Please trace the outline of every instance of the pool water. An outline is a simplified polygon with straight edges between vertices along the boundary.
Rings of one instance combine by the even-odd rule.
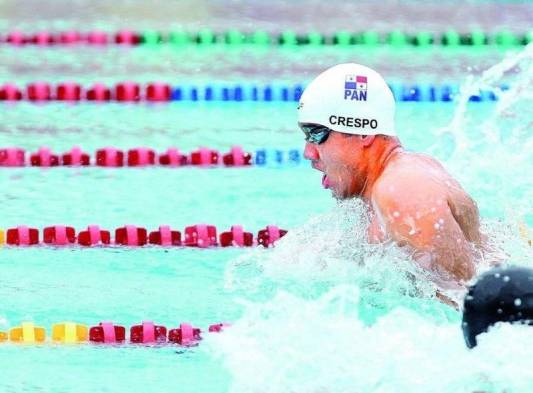
[[[496,368],[500,361],[461,374],[457,365],[442,375],[432,367],[452,367],[444,352],[464,362],[478,362],[484,347],[468,352],[463,346],[458,313],[432,299],[431,287],[410,283],[406,275],[411,269],[401,251],[366,245],[360,220],[365,221],[358,204],[338,207],[327,191],[320,188],[320,174],[304,163],[296,166],[200,169],[196,168],[99,168],[5,169],[1,171],[3,228],[24,223],[38,227],[64,222],[80,229],[93,222],[110,229],[130,222],[152,228],[165,223],[177,228],[204,221],[226,229],[237,222],[254,231],[272,223],[292,231],[272,250],[161,248],[5,248],[1,250],[1,327],[7,328],[27,319],[46,327],[66,319],[93,325],[105,319],[129,326],[148,318],[173,328],[184,320],[202,328],[221,321],[233,321],[234,326],[218,337],[207,337],[197,348],[121,346],[117,347],[46,345],[39,346],[1,345],[3,377],[0,382],[3,391],[116,391],[142,389],[146,391],[246,391],[262,385],[261,391],[292,391],[297,381],[304,391],[344,391],[349,386],[400,386],[413,386],[414,381],[402,372],[423,359],[429,367],[429,376],[419,375],[421,387],[450,392],[430,381],[435,374],[459,381],[454,385],[485,388],[499,384],[483,374],[497,375],[504,385],[517,379]],[[67,106],[56,104],[38,106],[23,103],[8,107],[5,119],[11,129],[1,133],[0,145],[16,145],[31,150],[46,144],[61,152],[80,142],[87,152],[108,144],[125,149],[143,144],[161,150],[173,144],[187,151],[203,144],[224,151],[237,142],[250,150],[263,147],[302,148],[302,137],[295,127],[294,104],[171,104],[163,106],[85,105]],[[520,176],[509,177],[505,167],[498,173],[486,173],[486,164],[475,157],[497,149],[481,142],[465,152],[474,168],[458,170],[452,161],[455,139],[438,135],[453,119],[455,104],[398,104],[398,126],[406,148],[436,152],[478,202],[483,217],[502,221],[488,226],[517,258],[526,259],[528,254],[505,211],[514,207],[527,208],[528,181]],[[495,104],[469,104],[477,117],[485,118],[495,111]],[[503,144],[504,154],[520,157],[521,151],[509,152]],[[522,351],[524,358],[516,360],[517,368],[530,356]],[[520,163],[532,168],[525,155]]]
[[[202,222],[214,224],[221,231],[240,223],[253,233],[271,223],[290,231],[273,249],[115,248],[42,247],[0,249],[0,332],[27,320],[50,329],[52,324],[69,320],[93,326],[106,319],[128,327],[147,319],[173,328],[186,321],[204,329],[212,323],[231,322],[232,326],[219,334],[205,334],[197,347],[160,346],[34,345],[0,344],[0,391],[5,392],[406,392],[528,392],[533,389],[531,344],[533,329],[501,325],[481,337],[477,349],[467,350],[462,339],[460,313],[434,299],[435,288],[401,250],[392,245],[371,245],[366,242],[366,213],[358,201],[337,202],[321,186],[321,174],[306,164],[243,168],[0,168],[0,229],[23,224],[38,227],[65,223],[80,230],[93,222],[109,230],[129,223],[153,229],[163,223],[179,229]],[[476,200],[493,249],[480,264],[480,272],[494,259],[532,266],[532,249],[519,233],[519,225],[533,226],[531,174],[533,166],[531,155],[533,46],[520,52],[448,53],[448,66],[441,64],[442,54],[378,50],[368,56],[369,66],[385,67],[393,80],[442,82],[446,73],[465,88],[476,84],[494,87],[505,81],[513,87],[495,103],[398,103],[397,128],[404,147],[436,156]],[[30,103],[0,104],[0,146],[19,146],[31,152],[44,145],[62,153],[77,144],[90,153],[105,145],[125,149],[146,145],[160,152],[173,145],[186,152],[203,145],[225,151],[237,143],[250,152],[260,148],[303,149],[303,137],[296,127],[296,103],[181,103],[155,105]],[[215,51],[198,54],[184,67],[175,66],[189,55],[174,56],[162,50],[157,56],[170,62],[141,62],[148,52],[138,48],[130,51],[105,50],[100,59],[88,51],[23,48],[18,59],[11,48],[0,54],[6,61],[0,71],[3,80],[64,80],[65,75],[86,83],[95,79],[85,71],[98,63],[103,82],[117,82],[134,73],[134,80],[147,81],[157,77],[170,81],[181,78],[201,84],[218,74],[225,80],[264,80],[307,81],[319,70],[342,60],[364,61],[352,51],[330,51],[321,60],[318,52],[274,53],[274,62],[268,63],[269,53],[236,52],[235,57],[216,63],[223,55]],[[409,57],[408,65],[392,66]],[[301,60],[315,59],[300,68]],[[266,73],[256,71],[262,63]],[[24,59],[34,59],[24,68]]]

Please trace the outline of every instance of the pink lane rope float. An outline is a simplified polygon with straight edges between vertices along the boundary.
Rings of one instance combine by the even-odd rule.
[[[110,231],[103,229],[96,225],[90,225],[85,229],[76,234],[76,230],[72,226],[58,225],[45,227],[42,232],[42,244],[56,246],[68,246],[77,245],[86,247],[97,246],[118,246],[141,247],[149,244],[167,247],[178,246],[203,248],[218,247],[250,247],[258,245],[271,247],[288,232],[273,225],[269,225],[264,229],[260,230],[255,237],[252,232],[246,232],[241,225],[233,225],[230,229],[217,236],[217,229],[214,225],[196,224],[185,228],[183,240],[181,231],[173,229],[167,225],[161,225],[157,230],[149,232],[146,228],[130,225],[126,225],[115,229],[113,239]],[[31,246],[41,244],[39,229],[24,226],[6,229],[5,243],[10,246]],[[4,232],[0,229],[0,246],[4,241]]]
[[[44,81],[29,82],[24,88],[19,88],[16,84],[8,82],[0,86],[0,101],[17,101],[26,100],[39,102],[40,101],[69,101],[73,102],[85,100],[99,102],[105,102],[113,100],[120,102],[136,102],[145,101],[157,103],[158,102],[168,102],[172,101],[172,85],[162,82],[154,82],[144,85],[131,81],[126,81],[118,83],[113,86],[108,86],[101,83],[97,82],[85,87],[78,83],[69,81],[59,83],[55,85]]]
[[[66,31],[55,34],[44,31],[29,34],[18,31],[13,31],[7,34],[4,39],[7,43],[18,46],[29,44],[44,46],[56,45],[57,44],[70,45],[82,43],[87,43],[93,45],[105,45],[112,43],[126,45],[138,45],[141,41],[141,34],[128,30],[122,30],[115,33],[109,33],[97,30],[86,33],[82,33],[77,31]]]
[[[47,147],[42,147],[36,152],[30,153],[28,162],[26,158],[26,152],[22,149],[16,147],[0,148],[0,167],[15,167],[32,166],[41,167],[74,166],[123,167],[153,166],[158,165],[172,167],[191,165],[204,167],[222,165],[229,167],[240,167],[252,165],[252,154],[244,151],[241,146],[233,146],[229,152],[220,154],[217,150],[202,147],[188,154],[182,154],[177,148],[170,148],[160,154],[147,147],[140,147],[124,151],[111,147],[102,148],[97,150],[93,158],[76,145],[68,152],[61,154],[54,153]]]
[[[151,321],[144,321],[140,324],[131,326],[129,330],[129,341],[127,335],[127,330],[125,326],[117,325],[110,321],[104,321],[95,326],[89,327],[83,324],[72,322],[63,322],[52,325],[50,340],[55,343],[71,344],[88,342],[98,344],[116,345],[125,343],[151,345],[176,344],[182,346],[193,346],[198,344],[202,339],[203,332],[210,333],[219,333],[231,325],[227,323],[219,323],[211,325],[205,331],[188,323],[181,323],[178,327],[169,329],[165,326],[156,324]],[[8,341],[16,343],[34,344],[45,343],[48,339],[45,327],[36,326],[31,322],[22,322],[21,326],[13,327],[7,332],[0,332],[0,342]]]
[[[129,81],[118,83],[113,87],[109,87],[101,83],[95,83],[88,87],[83,87],[81,84],[73,82],[64,82],[54,85],[43,81],[31,82],[23,89],[12,83],[7,83],[0,87],[0,100],[7,101],[18,101],[22,100],[37,101],[79,101],[84,100],[100,102],[114,100],[120,102],[138,102],[142,100],[156,102],[167,102],[171,100],[171,86],[160,82],[149,83],[145,86]]]

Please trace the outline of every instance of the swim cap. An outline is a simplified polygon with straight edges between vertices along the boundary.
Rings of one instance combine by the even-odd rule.
[[[335,65],[323,72],[310,83],[303,93],[299,102],[298,111],[299,122],[320,124],[339,132],[360,135],[375,135],[379,134],[395,136],[395,102],[393,94],[383,78],[375,71],[365,66],[353,63]]]
[[[533,270],[522,267],[509,267],[507,268],[494,268],[483,274],[479,279],[476,284],[471,287],[464,301],[463,320],[462,326],[466,344],[470,349],[477,345],[476,336],[487,331],[489,327],[498,322],[520,323],[529,325],[533,325]]]

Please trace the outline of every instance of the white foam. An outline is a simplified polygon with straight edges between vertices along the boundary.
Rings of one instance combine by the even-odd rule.
[[[357,287],[345,285],[336,287],[316,300],[309,300],[279,291],[272,300],[264,303],[248,303],[243,317],[222,334],[208,336],[205,347],[219,355],[233,376],[232,391],[237,392],[429,392],[472,392],[480,389],[487,392],[506,391],[529,391],[533,386],[530,376],[533,354],[526,344],[533,342],[533,328],[506,325],[496,326],[490,333],[479,336],[479,345],[473,351],[465,348],[459,323],[439,323],[411,310],[398,308],[382,317],[373,325],[366,327],[357,314],[359,299]]]

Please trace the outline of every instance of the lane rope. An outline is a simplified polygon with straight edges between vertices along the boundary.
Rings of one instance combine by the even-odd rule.
[[[259,149],[252,153],[244,151],[241,146],[236,145],[231,148],[229,152],[222,153],[215,149],[201,147],[189,153],[184,153],[174,147],[168,148],[165,152],[158,153],[153,149],[146,147],[133,148],[125,151],[112,147],[101,148],[92,154],[86,152],[76,145],[70,151],[63,153],[54,153],[47,147],[42,147],[35,152],[26,152],[23,148],[15,147],[0,148],[0,167],[13,168],[30,166],[51,168],[63,166],[78,167],[86,167],[93,166],[107,168],[140,167],[157,166],[177,168],[187,166],[193,166],[203,168],[209,168],[218,166],[231,167],[242,167],[280,165],[298,165],[304,160],[300,149],[281,150],[277,149]]]
[[[102,46],[114,44],[129,46],[158,46],[162,44],[168,44],[179,47],[187,45],[204,45],[221,44],[231,46],[249,45],[260,46],[282,46],[286,47],[299,46],[349,46],[360,45],[367,46],[388,45],[394,48],[413,46],[423,48],[430,48],[435,46],[454,47],[470,47],[477,48],[489,46],[496,46],[505,48],[528,44],[533,41],[533,32],[516,33],[506,30],[489,33],[479,30],[473,30],[469,32],[460,32],[452,28],[442,33],[434,33],[427,31],[408,33],[398,30],[382,33],[371,31],[354,32],[348,31],[339,31],[332,34],[324,34],[314,31],[300,34],[290,30],[286,30],[280,33],[270,33],[263,31],[244,32],[234,29],[217,33],[209,28],[205,28],[196,32],[176,31],[165,33],[153,30],[148,30],[140,32],[126,29],[114,32],[94,31],[87,32],[75,31],[62,31],[58,32],[48,31],[31,32],[13,31],[0,35],[0,43],[9,44],[17,46],[29,45],[48,46],[83,44],[87,45]]]
[[[45,328],[28,321],[22,322],[20,326],[13,327],[7,332],[0,331],[0,343],[10,342],[24,344],[42,344],[48,342],[56,344],[74,344],[87,343],[111,345],[124,344],[141,344],[149,346],[157,345],[174,344],[182,346],[195,346],[202,338],[202,333],[219,333],[231,325],[227,323],[214,323],[204,330],[185,322],[180,323],[178,327],[172,328],[157,324],[149,319],[137,325],[133,325],[128,329],[124,326],[108,321],[101,322],[97,325],[89,327],[84,324],[73,322],[61,322],[52,325],[49,337]],[[126,336],[129,331],[129,337]]]
[[[5,230],[0,229],[0,245],[27,247],[39,245],[58,246],[79,246],[83,247],[104,246],[112,246],[141,247],[146,245],[169,247],[194,247],[201,248],[224,247],[249,247],[262,246],[266,248],[273,247],[278,240],[287,234],[287,230],[281,229],[274,225],[269,225],[255,233],[245,231],[242,225],[232,225],[229,230],[223,231],[219,234],[216,226],[208,224],[199,224],[187,226],[183,232],[166,225],[160,225],[157,230],[150,231],[143,227],[128,224],[116,229],[112,232],[97,225],[89,225],[85,230],[77,231],[74,227],[65,225],[55,225],[46,227],[41,230],[23,225]]]
[[[54,84],[44,81],[35,81],[21,87],[14,83],[7,82],[0,86],[0,101],[16,102],[21,101],[42,102],[57,101],[73,103],[83,101],[99,103],[113,102],[118,103],[163,103],[183,101],[250,102],[298,102],[305,87],[304,83],[289,84],[278,82],[273,82],[264,84],[244,83],[217,83],[201,85],[182,84],[174,86],[164,82],[152,82],[143,84],[131,81],[126,81],[110,86],[98,82],[88,86],[84,86],[80,83],[71,81]],[[459,95],[459,84],[404,83],[392,83],[388,85],[398,102],[451,102],[457,99]],[[499,98],[493,91],[481,90],[469,96],[471,102],[494,101]],[[509,85],[501,85],[498,90],[504,91],[509,89]]]

